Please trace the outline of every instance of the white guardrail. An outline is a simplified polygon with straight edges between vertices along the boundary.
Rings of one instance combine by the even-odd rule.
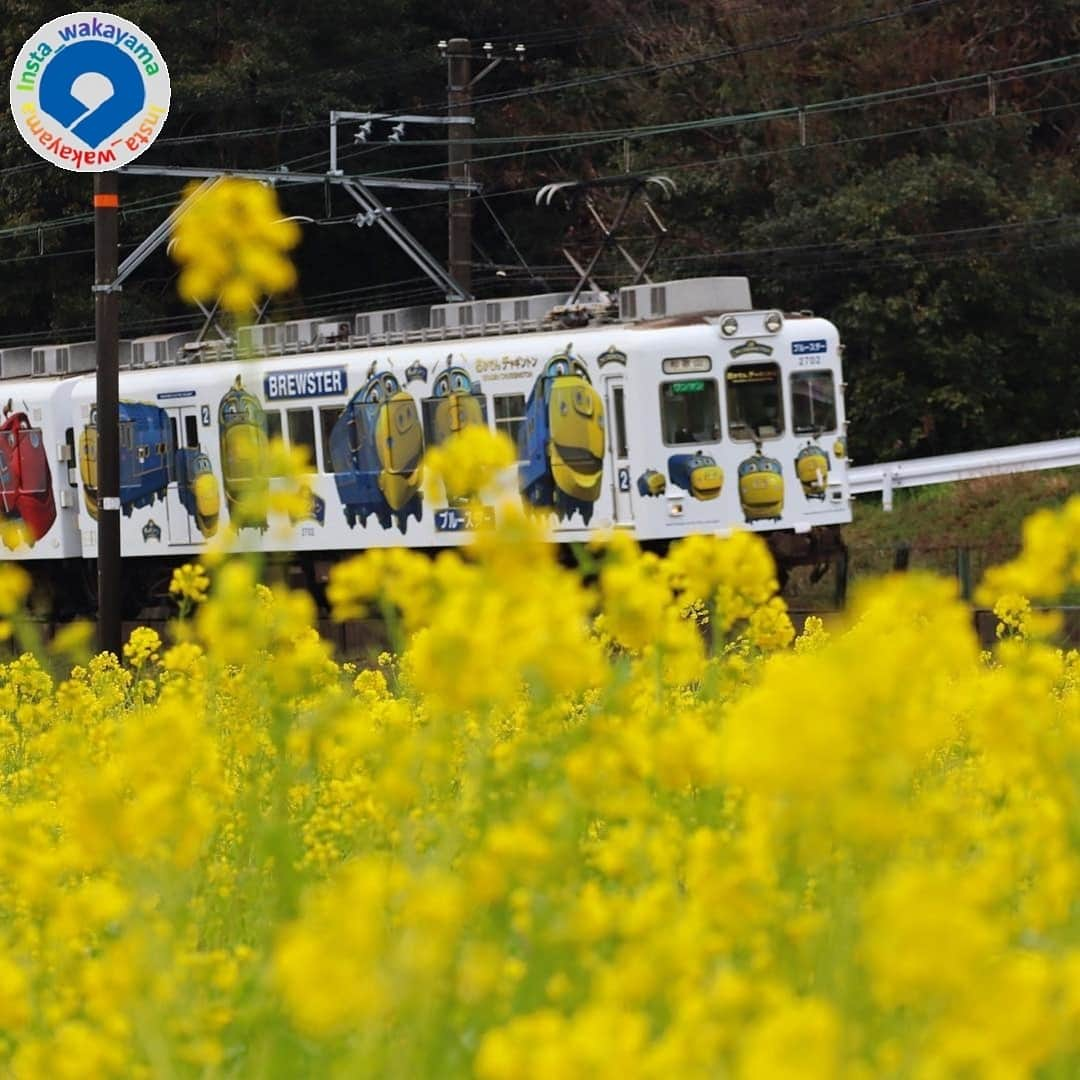
[[[853,495],[881,491],[883,510],[891,511],[893,489],[952,482],[990,476],[1080,465],[1080,437],[956,454],[854,467],[848,470],[849,491]]]

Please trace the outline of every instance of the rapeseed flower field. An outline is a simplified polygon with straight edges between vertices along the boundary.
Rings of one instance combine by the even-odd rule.
[[[260,584],[258,566],[221,548],[173,579],[182,614],[168,642],[148,628],[133,632],[122,656],[70,657],[82,644],[78,631],[0,667],[0,1070],[15,1077],[370,1077],[588,1078],[1073,1077],[1080,1071],[1080,657],[1054,645],[1055,625],[1031,609],[1080,581],[1080,499],[1029,520],[1020,557],[987,576],[982,599],[999,604],[1000,641],[983,654],[952,583],[913,573],[887,578],[864,591],[840,626],[813,621],[795,638],[764,545],[752,534],[687,539],[659,559],[620,535],[582,555],[583,571],[561,567],[538,522],[515,517],[462,552],[373,551],[338,565],[328,592],[339,617],[380,612],[397,645],[365,668],[338,661],[315,631],[309,596]],[[1,632],[19,634],[25,574],[0,565]],[[498,469],[505,454],[494,446],[469,450]]]

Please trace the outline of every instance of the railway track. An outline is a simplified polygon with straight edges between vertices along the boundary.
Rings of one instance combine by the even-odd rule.
[[[364,663],[374,660],[380,652],[392,648],[383,623],[380,619],[350,620],[343,623],[326,618],[318,620],[318,629],[321,636],[333,646],[335,654],[339,659]],[[1080,647],[1080,605],[1063,605],[1054,607],[1035,609],[1039,611],[1060,611],[1063,616],[1062,643],[1068,647]],[[975,628],[983,647],[988,647],[996,641],[996,619],[991,609],[973,608],[972,615]],[[797,632],[801,632],[808,617],[815,616],[825,619],[826,624],[839,618],[843,613],[834,609],[798,610],[788,612]],[[170,619],[163,615],[122,623],[123,640],[127,640],[132,630],[140,626],[150,627],[166,638]],[[58,624],[50,620],[37,618],[30,620],[44,640],[50,640]],[[0,662],[14,657],[19,651],[14,639],[0,644]]]

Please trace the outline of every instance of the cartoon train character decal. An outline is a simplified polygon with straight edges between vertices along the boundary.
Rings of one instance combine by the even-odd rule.
[[[10,399],[3,410],[4,419],[0,426],[0,521],[21,521],[21,539],[31,546],[46,535],[56,519],[56,509],[51,476],[41,430],[32,426],[26,412],[13,412]],[[16,546],[9,538],[15,534],[4,530],[5,543],[10,547]]]
[[[520,432],[519,456],[523,459],[519,467],[519,485],[525,505],[538,509],[551,507],[561,521],[579,511],[584,524],[588,525],[601,489],[605,435],[603,405],[600,396],[592,386],[585,364],[572,355],[570,345],[565,351],[553,357],[536,381],[526,402],[525,419]]]
[[[196,447],[178,450],[176,456],[176,475],[181,503],[187,513],[192,517],[203,536],[208,538],[214,535],[217,529],[220,507],[220,498],[217,482],[213,474],[211,461],[207,455]]]
[[[166,410],[153,405],[131,402],[120,402],[118,407],[119,429],[119,471],[121,512],[129,518],[135,509],[150,506],[159,499],[165,499],[168,486],[174,474],[175,446],[171,424]],[[97,411],[94,407],[80,437],[79,454],[81,475],[86,506],[91,517],[98,518],[97,463],[98,447]]]
[[[807,499],[825,499],[829,468],[827,455],[823,449],[813,443],[809,443],[798,454],[795,460],[795,471]]]
[[[738,471],[738,482],[740,502],[746,522],[768,519],[778,520],[783,516],[784,484],[781,465],[777,459],[764,455],[758,442],[754,454],[739,464]]]
[[[432,398],[423,403],[432,440],[436,445],[471,425],[486,425],[486,410],[479,383],[474,381],[463,367],[451,365],[437,375],[433,383]],[[467,490],[465,486],[449,477],[444,477],[447,501],[452,506],[464,505],[476,496],[476,492]]]
[[[364,386],[354,394],[333,427],[330,437],[330,452],[337,487],[348,525],[352,528],[358,519],[362,527],[372,513],[383,528],[389,528],[393,519],[403,535],[406,531],[408,516],[422,520],[422,494],[420,489],[424,448],[423,428],[414,398],[402,388],[396,376],[388,370],[377,374],[373,370]]]
[[[717,498],[721,492],[724,478],[723,471],[712,456],[698,452],[691,454],[679,454],[671,455],[668,460],[668,471],[671,482],[689,492],[693,498],[703,501],[707,501]]]
[[[637,478],[637,491],[644,497],[658,497],[665,493],[667,482],[663,474],[656,470],[648,468]]]
[[[265,509],[268,489],[267,451],[268,437],[266,416],[259,400],[243,387],[241,375],[237,375],[234,384],[221,399],[218,412],[223,483],[229,515],[239,528],[267,529]]]

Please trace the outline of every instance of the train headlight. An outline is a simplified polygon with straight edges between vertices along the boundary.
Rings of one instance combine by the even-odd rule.
[[[728,315],[720,323],[721,332],[726,336],[733,336],[738,330],[738,322],[735,317]]]
[[[783,322],[781,313],[773,311],[767,314],[764,321],[765,329],[770,333],[779,333]]]

